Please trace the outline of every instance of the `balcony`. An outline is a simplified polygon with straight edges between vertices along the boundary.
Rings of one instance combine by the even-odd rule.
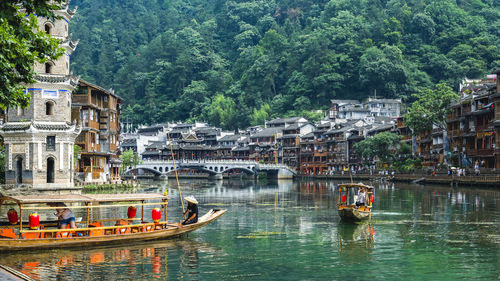
[[[72,98],[72,103],[87,104],[88,102],[88,96],[86,95],[73,95]]]
[[[479,156],[493,156],[494,154],[494,149],[492,148],[488,149],[477,149],[476,151],[476,155]]]

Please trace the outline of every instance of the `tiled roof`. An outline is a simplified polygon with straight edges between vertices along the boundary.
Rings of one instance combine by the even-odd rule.
[[[274,135],[282,132],[282,127],[270,127],[272,128],[267,128],[255,133],[256,134],[251,135],[250,138],[265,137],[273,137]]]
[[[2,126],[1,127],[3,131],[12,131],[21,130],[25,130],[29,128],[30,128],[31,123],[7,123]]]
[[[122,140],[121,144],[122,146],[127,145],[137,145],[137,139],[133,138],[129,138],[131,139],[126,139]]]
[[[272,124],[289,123],[293,123],[304,117],[291,117],[289,118],[279,118],[268,121],[267,124]]]
[[[45,130],[58,130],[62,131],[70,129],[72,126],[72,125],[67,123],[63,124],[58,124],[42,123],[34,122],[33,125],[36,129]]]
[[[238,141],[241,137],[241,135],[237,134],[233,135],[227,135],[219,139],[218,142],[231,141]]]

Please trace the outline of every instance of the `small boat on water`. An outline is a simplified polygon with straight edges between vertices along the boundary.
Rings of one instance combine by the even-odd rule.
[[[0,223],[0,251],[31,249],[48,249],[68,247],[84,247],[89,246],[139,242],[157,239],[162,239],[180,236],[203,227],[223,215],[227,210],[212,209],[202,216],[198,218],[198,222],[182,226],[176,223],[167,223],[167,205],[168,197],[162,194],[152,194],[148,193],[140,194],[96,194],[74,195],[48,195],[10,196],[0,197],[0,206],[6,202],[12,202],[19,207],[19,216],[14,208],[9,211],[9,222]],[[78,228],[70,229],[59,229],[57,221],[39,221],[38,211],[54,211],[58,207],[50,206],[56,202],[71,204],[70,209],[86,209],[86,217],[77,223]],[[110,219],[94,219],[102,208],[124,209],[128,207],[126,217],[118,217]],[[147,221],[144,211],[144,206],[154,206],[151,215],[151,221]],[[137,206],[141,207],[140,217],[136,218]],[[26,221],[26,212],[32,212]],[[115,214],[120,212],[111,212]]]
[[[347,183],[345,184],[339,184],[338,187],[339,194],[338,199],[338,211],[339,215],[343,221],[360,221],[365,220],[371,218],[371,212],[373,204],[374,199],[373,186],[366,185],[362,183]],[[358,198],[359,194],[363,194],[364,198]],[[365,204],[360,205],[359,202],[363,202]],[[360,193],[361,190],[364,190],[364,192]]]

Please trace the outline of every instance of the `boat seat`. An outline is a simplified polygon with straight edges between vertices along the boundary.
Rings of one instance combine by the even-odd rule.
[[[14,230],[15,229],[0,229],[0,237],[5,238],[16,238],[16,236]]]
[[[43,232],[34,232],[30,233],[23,233],[21,236],[22,239],[34,239],[45,238],[45,233]],[[43,230],[45,226],[41,225],[39,227],[40,230]]]
[[[130,233],[130,227],[126,227],[122,228],[119,228],[115,229],[114,233],[117,234],[126,234]],[[115,226],[128,225],[129,225],[129,222],[125,220],[117,220],[115,224]]]
[[[98,229],[94,230],[89,230],[88,235],[91,236],[100,236],[104,235],[104,230],[102,229]],[[88,227],[91,228],[98,227],[102,227],[102,222],[93,222],[95,223],[90,223]]]
[[[62,232],[57,232],[56,237],[57,238],[68,238],[72,237],[72,232],[70,231],[66,231]]]
[[[143,225],[143,230],[141,231],[145,232],[152,231],[154,230],[154,226],[152,225],[145,225],[144,227]],[[143,222],[145,224],[149,222]]]

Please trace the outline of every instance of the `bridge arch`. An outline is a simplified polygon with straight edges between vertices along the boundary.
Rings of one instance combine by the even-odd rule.
[[[140,171],[145,171],[150,172],[155,175],[161,175],[162,173],[154,169],[145,167],[138,167],[136,168],[132,168],[128,170],[123,174],[126,175],[130,175],[137,174],[135,175],[141,174]]]
[[[248,175],[253,175],[256,173],[253,170],[245,167],[225,167],[225,169],[221,170],[221,173],[227,173],[231,171],[236,170],[241,171]]]

